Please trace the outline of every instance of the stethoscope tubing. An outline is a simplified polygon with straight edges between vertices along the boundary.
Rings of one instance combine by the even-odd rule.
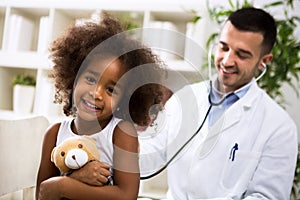
[[[193,139],[200,131],[202,128],[207,119],[210,112],[212,108],[212,106],[217,106],[223,103],[226,98],[231,95],[234,94],[233,92],[229,94],[224,97],[218,102],[213,102],[211,98],[212,92],[212,82],[210,79],[210,88],[208,98],[210,105],[201,124],[200,125],[193,135],[190,137],[168,161],[165,165],[155,172],[149,175],[140,177],[140,180],[144,180],[149,179],[159,174],[169,166],[169,165],[178,155]]]
[[[140,179],[141,180],[145,180],[153,177],[159,174],[169,166],[169,165],[177,156],[186,146],[186,145],[190,143],[195,136],[199,133],[203,126],[205,122],[206,121],[211,109],[213,105],[214,104],[210,104],[210,105],[201,124],[194,134],[184,143],[181,147],[171,158],[165,165],[155,172],[149,175],[145,176],[141,176]]]

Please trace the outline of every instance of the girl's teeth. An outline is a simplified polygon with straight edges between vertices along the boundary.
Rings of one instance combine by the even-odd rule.
[[[92,108],[95,109],[101,109],[93,105],[88,102],[86,102],[86,104],[87,106]]]

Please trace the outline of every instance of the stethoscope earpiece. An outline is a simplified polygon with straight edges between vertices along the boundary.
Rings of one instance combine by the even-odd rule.
[[[263,69],[261,73],[255,80],[257,81],[261,79],[262,77],[262,75],[263,77],[267,70],[267,65],[266,64],[262,62],[261,64],[263,67]]]

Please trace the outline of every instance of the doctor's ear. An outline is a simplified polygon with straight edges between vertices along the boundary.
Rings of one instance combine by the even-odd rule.
[[[274,56],[270,53],[265,55],[261,58],[260,62],[261,62],[258,67],[259,70],[265,70],[265,69],[270,62],[272,61],[273,57]]]
[[[258,66],[258,69],[262,71],[266,69],[267,65],[263,62]]]

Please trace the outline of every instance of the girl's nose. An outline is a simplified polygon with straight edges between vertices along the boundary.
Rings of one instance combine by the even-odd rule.
[[[103,93],[104,91],[103,86],[102,88],[99,84],[98,87],[97,85],[93,91],[91,91],[91,94],[95,100],[103,100]]]

